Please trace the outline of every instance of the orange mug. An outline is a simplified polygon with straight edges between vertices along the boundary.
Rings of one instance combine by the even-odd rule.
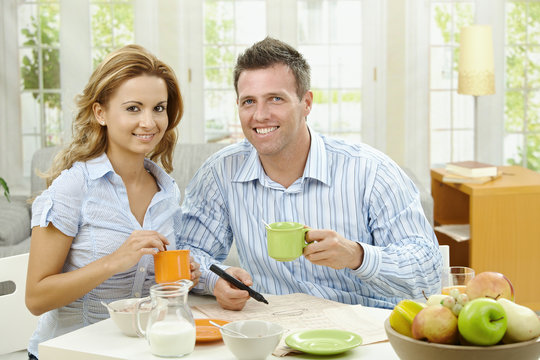
[[[190,250],[168,250],[166,251],[161,251],[154,255],[155,279],[157,283],[174,282],[183,279],[191,280],[190,263]]]

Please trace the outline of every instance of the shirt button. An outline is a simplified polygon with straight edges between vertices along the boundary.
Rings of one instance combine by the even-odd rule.
[[[140,272],[144,272],[145,270],[145,268],[144,267],[140,267],[139,270]]]
[[[136,292],[135,295],[135,297],[140,297],[141,293],[140,295],[140,292]]]

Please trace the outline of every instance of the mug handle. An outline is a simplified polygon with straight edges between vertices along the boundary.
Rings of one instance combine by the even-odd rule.
[[[305,248],[309,243],[305,240],[306,234],[307,232],[311,230],[311,228],[304,228],[302,229],[304,241],[302,245],[302,248]]]
[[[146,338],[146,331],[142,329],[140,318],[140,310],[143,304],[145,304],[151,302],[151,298],[149,297],[145,297],[147,298],[143,298],[137,302],[137,305],[135,309],[136,316],[133,319],[134,324],[133,324],[137,334],[140,337]]]

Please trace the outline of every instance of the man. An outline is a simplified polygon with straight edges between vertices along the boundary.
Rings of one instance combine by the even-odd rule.
[[[234,73],[238,109],[245,140],[222,150],[209,158],[197,173],[186,190],[179,247],[189,248],[201,267],[202,275],[195,291],[214,294],[222,308],[241,310],[249,297],[246,291],[237,289],[208,270],[212,263],[224,261],[235,238],[242,268],[229,267],[226,271],[258,291],[271,294],[305,293],[344,303],[391,308],[402,298],[420,298],[423,290],[428,294],[438,291],[442,262],[436,238],[422,211],[418,192],[412,182],[392,160],[378,151],[364,144],[352,145],[317,134],[306,125],[313,103],[313,95],[310,89],[310,68],[301,54],[287,44],[269,37],[251,46],[238,58]],[[279,262],[267,256],[265,222],[294,221],[311,227],[306,239],[310,243],[304,250],[304,256],[289,262]]]

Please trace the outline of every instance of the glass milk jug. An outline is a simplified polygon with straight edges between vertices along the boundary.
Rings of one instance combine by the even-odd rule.
[[[163,283],[155,285],[150,288],[150,298],[138,303],[137,312],[137,333],[142,337],[146,337],[152,354],[160,357],[173,358],[177,358],[190,354],[194,349],[196,338],[196,330],[194,320],[190,309],[187,303],[187,295],[190,287],[193,283],[188,280],[181,280],[173,283]],[[141,307],[150,302],[151,308],[146,330],[141,328],[140,313]]]

